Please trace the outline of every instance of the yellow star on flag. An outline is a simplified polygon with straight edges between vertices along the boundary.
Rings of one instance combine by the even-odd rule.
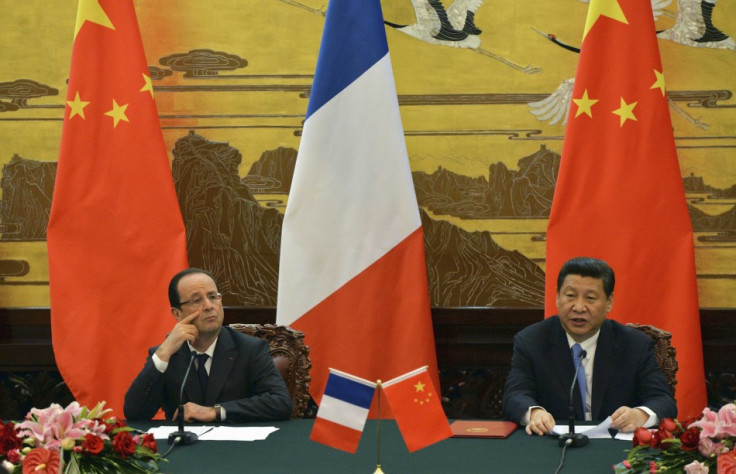
[[[425,384],[421,383],[421,381],[418,381],[416,385],[414,385],[415,388],[417,392],[421,391],[424,392],[424,390]]]
[[[628,20],[626,18],[620,5],[617,0],[600,0],[591,2],[589,8],[584,31],[583,38],[584,40],[589,31],[598,20],[603,16],[628,24]]]
[[[656,77],[656,81],[654,82],[650,88],[651,89],[659,88],[661,91],[663,97],[664,97],[666,88],[665,83],[664,74],[661,72],[654,69],[653,71]]]
[[[117,125],[121,120],[128,122],[130,121],[125,114],[128,104],[120,105],[113,99],[113,108],[109,111],[104,114],[113,118],[114,122],[114,129]]]
[[[81,116],[82,120],[86,118],[84,114],[84,109],[90,102],[86,101],[82,101],[80,97],[78,90],[74,99],[74,100],[65,102],[71,108],[69,118],[70,119],[77,115]]]
[[[592,99],[588,97],[588,93],[587,88],[580,99],[573,99],[573,102],[578,106],[575,116],[576,118],[580,115],[584,113],[592,119],[592,106],[599,101],[596,99]]]
[[[639,103],[637,102],[627,104],[621,96],[620,103],[620,108],[613,111],[612,113],[620,116],[620,127],[626,122],[626,120],[630,119],[634,121],[638,121],[633,112],[634,107]]]
[[[149,91],[151,95],[152,99],[154,96],[154,92],[153,88],[152,81],[149,75],[142,73],[143,79],[145,84],[144,85],[139,91],[140,92]]]
[[[78,6],[75,30],[74,37],[75,39],[85,22],[89,21],[114,30],[115,28],[108,16],[99,3],[99,0],[80,0]]]

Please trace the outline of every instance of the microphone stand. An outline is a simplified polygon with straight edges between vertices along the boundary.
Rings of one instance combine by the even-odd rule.
[[[583,360],[587,355],[586,351],[581,351],[579,358],[580,360],[576,369],[571,386],[569,396],[569,425],[568,423],[569,432],[559,436],[558,445],[562,447],[581,447],[586,446],[589,442],[589,437],[581,433],[575,433],[575,414],[573,400],[574,389],[577,382],[578,374]],[[586,394],[581,393],[581,397],[584,401]]]
[[[195,352],[191,352],[191,356],[180,390],[180,401],[178,409],[178,430],[169,434],[168,439],[168,444],[176,444],[189,445],[194,443],[199,439],[196,433],[188,431],[184,431],[184,420],[183,397],[184,386],[186,382],[195,357]]]

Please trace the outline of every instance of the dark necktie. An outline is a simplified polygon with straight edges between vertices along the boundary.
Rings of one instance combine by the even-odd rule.
[[[202,392],[203,402],[205,397],[207,389],[208,379],[208,373],[206,369],[205,364],[210,355],[202,353],[197,355],[198,369],[198,376],[201,389]]]
[[[581,365],[582,361],[581,357],[582,347],[577,343],[572,346],[572,351],[576,371],[580,365],[580,367],[577,373],[577,379],[580,392],[581,396],[583,412],[583,416],[585,419],[586,409],[586,388],[587,386],[586,381],[585,368]]]

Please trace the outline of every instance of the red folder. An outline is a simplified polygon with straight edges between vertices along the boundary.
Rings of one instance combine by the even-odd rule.
[[[517,424],[509,421],[461,420],[456,420],[450,426],[453,433],[453,437],[470,438],[506,438],[517,428]]]

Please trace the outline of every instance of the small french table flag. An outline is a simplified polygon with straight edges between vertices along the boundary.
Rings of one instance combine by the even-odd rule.
[[[310,439],[347,452],[355,453],[362,434],[376,388],[376,383],[330,368],[326,388],[319,407],[310,437]]]

